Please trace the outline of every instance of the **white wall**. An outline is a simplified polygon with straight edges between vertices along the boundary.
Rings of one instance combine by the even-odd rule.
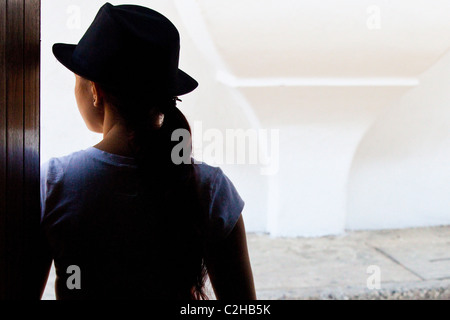
[[[445,55],[433,66],[420,76],[420,85],[409,91],[393,106],[387,110],[372,126],[361,141],[355,154],[349,178],[348,197],[348,210],[346,225],[349,229],[372,229],[428,226],[450,224],[450,52]]]
[[[361,139],[373,122],[408,89],[401,87],[378,87],[374,86],[352,87],[320,86],[322,87],[298,87],[241,89],[251,105],[255,107],[258,117],[263,120],[262,126],[280,129],[280,169],[277,175],[269,178],[270,198],[274,198],[277,203],[269,212],[270,222],[267,229],[273,236],[317,236],[344,233],[347,210],[347,191],[348,177],[355,152]]]

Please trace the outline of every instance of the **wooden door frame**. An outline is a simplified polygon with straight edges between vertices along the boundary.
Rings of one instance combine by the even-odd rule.
[[[40,137],[40,0],[0,0],[0,165],[0,299],[39,299],[36,273],[38,268],[36,255],[39,236],[40,210],[39,199]]]

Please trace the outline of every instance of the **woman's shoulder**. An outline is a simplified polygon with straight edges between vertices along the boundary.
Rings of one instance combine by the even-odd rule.
[[[84,149],[66,155],[50,158],[41,164],[41,181],[44,180],[48,183],[57,183],[69,178],[69,179],[92,173],[93,170],[100,165],[100,161],[93,161],[94,159],[90,154],[89,149]]]
[[[241,201],[240,197],[233,183],[230,179],[220,167],[211,165],[201,161],[194,161],[194,167],[199,178],[201,185],[209,187],[210,192],[213,198],[215,194],[231,196],[229,198],[238,198],[238,201]]]
[[[53,172],[57,173],[58,172],[62,173],[72,161],[76,161],[85,155],[84,154],[85,150],[81,150],[65,155],[56,157],[52,157],[47,160],[41,164],[41,172],[44,171],[49,172]]]
[[[50,175],[51,177],[56,178],[62,176],[65,169],[70,161],[77,152],[58,157],[52,157],[47,160],[41,164],[41,177]]]
[[[210,165],[205,162],[193,159],[193,165],[202,183],[206,183],[212,185],[217,179],[219,177],[224,174],[221,168],[219,167]]]
[[[220,167],[216,167],[199,161],[193,165],[198,170],[201,182],[207,191],[209,207],[210,212],[209,213],[212,224],[213,234],[215,234],[217,238],[224,238],[230,233],[240,216],[245,204],[239,193],[232,182]]]

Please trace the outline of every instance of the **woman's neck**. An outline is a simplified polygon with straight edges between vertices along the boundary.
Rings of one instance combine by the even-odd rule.
[[[118,119],[117,115],[113,112],[111,108],[106,107],[105,112],[103,126],[103,140],[95,146],[96,148],[106,152],[123,156],[133,157],[133,152],[130,146],[130,134],[126,127],[124,123]]]
[[[133,157],[133,152],[129,144],[129,137],[128,132],[120,128],[113,127],[104,138],[101,142],[95,145],[96,148],[106,152],[122,156]]]

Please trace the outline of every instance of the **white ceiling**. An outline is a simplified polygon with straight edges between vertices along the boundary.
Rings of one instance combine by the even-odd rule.
[[[395,1],[339,0],[304,1],[294,0],[198,0],[191,1],[181,0],[180,2],[195,2],[217,51],[230,73],[237,78],[303,78],[326,77],[393,77],[397,78],[414,77],[427,69],[450,47],[450,0],[399,0]]]

